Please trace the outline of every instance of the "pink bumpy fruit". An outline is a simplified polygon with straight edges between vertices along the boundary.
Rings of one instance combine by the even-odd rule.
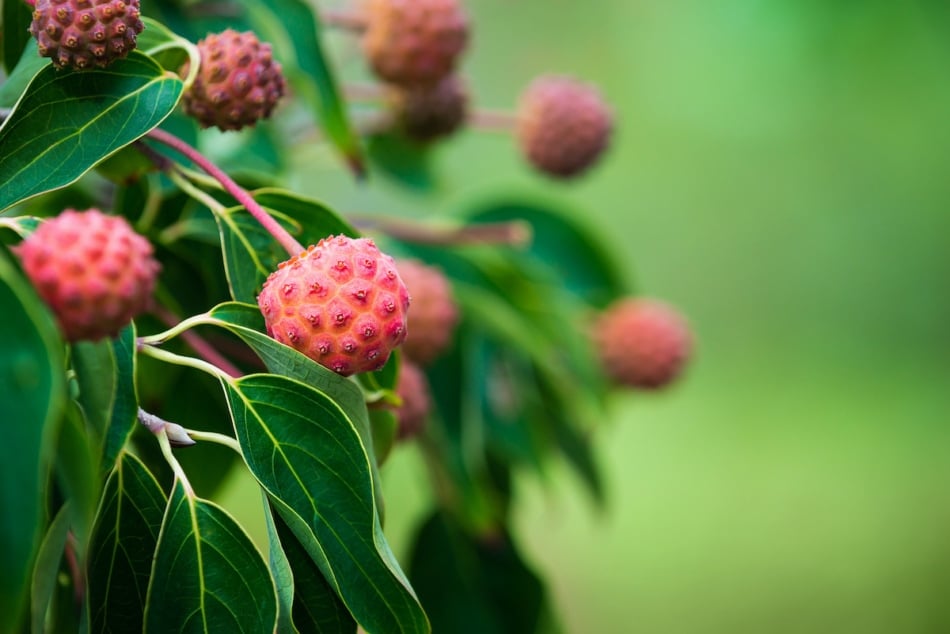
[[[618,384],[637,388],[656,389],[668,385],[678,377],[691,354],[692,340],[688,325],[678,312],[668,305],[655,300],[638,298],[626,298],[616,302],[603,311],[595,325],[593,334],[594,342],[604,370],[608,377]]]
[[[116,60],[124,57],[136,47],[137,36],[145,28],[140,16],[140,0],[35,0],[30,31],[37,40],[39,55],[50,58],[57,68],[89,69],[95,66],[104,67]]]
[[[460,78],[453,74],[430,86],[411,88],[393,87],[388,96],[388,103],[397,125],[410,139],[419,143],[427,143],[451,135],[463,125],[467,116],[468,104],[467,92]]]
[[[516,134],[523,154],[536,169],[556,178],[567,178],[579,175],[594,164],[608,145],[612,129],[612,115],[596,89],[569,77],[559,76],[542,76],[531,83],[521,97],[517,115]]]
[[[410,297],[391,257],[380,252],[372,240],[363,238],[354,239],[342,235],[324,239],[281,264],[266,280],[257,300],[269,335],[343,376],[379,369],[386,363],[392,350],[403,342],[407,334],[406,320]]]
[[[153,256],[153,248],[145,238],[135,232],[124,218],[105,214],[96,209],[81,211],[66,209],[58,216],[44,222],[16,249],[26,274],[41,297],[52,309],[67,340],[95,340],[114,335],[136,316],[148,308],[160,266]]]
[[[448,280],[441,270],[417,260],[401,260],[397,263],[401,276],[409,291],[413,304],[410,320],[410,332],[403,346],[403,352],[408,358],[421,365],[426,366],[443,353],[451,343],[459,317],[459,312]]]
[[[410,361],[403,359],[400,369],[396,392],[402,401],[402,405],[396,409],[397,423],[397,439],[403,441],[416,437],[424,429],[431,410],[431,398],[429,386],[425,375],[421,369]]]
[[[366,15],[367,28],[363,38],[363,47],[369,63],[375,74],[383,81],[403,86],[431,85],[451,73],[468,41],[468,20],[457,0],[369,0]]]
[[[201,58],[200,69],[191,88],[182,96],[185,112],[196,119],[203,127],[215,126],[222,130],[238,130],[270,116],[278,101],[286,93],[286,84],[280,64],[273,59],[271,45],[261,42],[253,32],[238,33],[230,28],[219,34],[211,34],[197,43]],[[188,72],[188,63],[182,70],[183,75]]]

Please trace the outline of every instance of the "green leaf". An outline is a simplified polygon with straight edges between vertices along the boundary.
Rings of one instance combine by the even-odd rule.
[[[544,587],[536,574],[524,563],[509,535],[501,530],[476,538],[468,534],[450,516],[437,512],[424,523],[417,535],[411,559],[411,578],[430,617],[434,631],[458,634],[518,634],[537,632],[547,609]]]
[[[166,504],[166,498],[158,483],[142,462],[131,454],[124,452],[119,455],[105,486],[92,533],[88,557],[88,596],[89,632],[141,632],[149,577]]]
[[[277,568],[290,577],[288,581],[290,585],[288,611],[292,618],[292,624],[282,631],[295,631],[301,634],[353,634],[356,630],[356,623],[346,608],[298,539],[280,516],[268,505],[265,510],[271,552],[272,570],[275,559],[279,562]]]
[[[43,512],[41,505],[48,466],[56,436],[56,426],[66,402],[63,344],[52,317],[27,282],[0,249],[0,398],[0,407],[4,422],[4,440],[0,445],[0,507],[0,544],[4,545],[3,572],[0,576],[0,631],[14,631],[23,611],[32,560],[39,542]]]
[[[21,238],[25,238],[29,235],[33,233],[42,221],[42,219],[34,216],[17,216],[15,217],[0,217],[0,228],[8,229]]]
[[[103,477],[112,469],[116,459],[126,444],[137,422],[138,404],[135,381],[136,371],[136,331],[134,322],[120,332],[118,336],[110,342],[116,371],[111,413],[108,426],[103,440],[100,463]]]
[[[362,176],[365,168],[360,144],[347,115],[346,108],[335,77],[332,64],[325,53],[318,18],[309,4],[301,0],[245,0],[245,5],[254,18],[264,37],[273,44],[279,56],[285,63],[285,74],[295,93],[299,95],[315,109],[321,127],[343,156],[349,166],[357,176]]]
[[[369,632],[429,632],[427,619],[384,538],[374,502],[374,487],[369,455],[346,411],[322,393],[299,381],[276,375],[251,375],[223,384],[231,409],[236,432],[249,468],[274,501],[282,515],[356,619]]]
[[[65,547],[70,521],[69,503],[67,502],[57,513],[49,527],[38,552],[33,574],[31,592],[31,620],[33,633],[46,631],[45,622],[56,585],[58,572]]]
[[[278,600],[278,622],[276,630],[276,634],[299,634],[299,630],[293,622],[293,612],[295,597],[295,582],[290,562],[277,534],[274,514],[268,500],[266,493],[262,491],[266,527],[269,547],[268,552],[268,558],[271,574],[275,582]],[[305,552],[305,560],[310,558]]]
[[[144,30],[137,38],[137,50],[158,62],[167,70],[177,73],[185,62],[190,62],[189,76],[186,80],[186,84],[196,72],[200,61],[200,53],[196,45],[175,33],[159,22],[148,17],[143,17]]]
[[[264,561],[245,532],[226,511],[213,503],[189,495],[180,481],[175,481],[163,521],[150,580],[145,613],[145,632],[159,633],[188,631],[217,632],[244,632],[255,634],[274,631],[277,621],[277,598],[273,580]]]
[[[50,64],[50,60],[39,55],[35,40],[29,38],[25,43],[25,48],[21,48],[22,55],[18,54],[19,60],[9,76],[0,86],[0,107],[7,108],[12,108],[20,98],[33,78],[44,68]],[[13,37],[10,42],[4,41],[5,47],[12,43]],[[13,4],[22,5],[22,2],[9,2]],[[24,33],[28,32],[24,28]]]
[[[227,210],[227,216],[218,218],[225,267],[233,298],[242,302],[256,303],[256,297],[268,275],[277,268],[278,264],[288,259],[287,253],[261,225],[240,206]],[[314,244],[324,237],[339,234],[353,236],[357,235],[356,231],[334,212],[321,203],[283,190],[266,188],[254,192],[254,198],[304,245]]]
[[[11,75],[22,59],[21,55],[29,42],[33,40],[28,28],[32,20],[31,10],[24,1],[6,0],[2,4],[2,18],[0,18],[0,32],[2,32],[2,57],[5,70]],[[49,63],[49,58],[40,58],[45,63]],[[39,57],[38,53],[34,54]]]
[[[100,436],[103,436],[108,427],[112,414],[113,403],[116,391],[117,370],[115,357],[110,340],[104,339],[97,342],[82,341],[71,345],[71,360],[79,387],[78,401],[87,424]]]
[[[398,132],[385,132],[371,135],[367,144],[367,154],[374,168],[380,171],[399,183],[420,192],[430,192],[437,184],[431,165],[431,151],[430,147],[414,143]]]
[[[71,184],[100,161],[140,137],[159,124],[176,107],[184,85],[177,76],[164,70],[153,60],[138,51],[132,51],[127,58],[114,62],[109,68],[80,71],[58,71],[48,64],[33,78],[25,94],[0,128],[0,180],[4,185],[0,192],[0,211],[30,197]]]
[[[77,556],[82,562],[91,531],[101,490],[101,480],[99,476],[97,441],[89,434],[78,405],[71,402],[60,428],[56,448],[55,471],[57,484],[64,497],[70,501],[71,528],[76,537],[77,547]]]
[[[242,339],[262,360],[270,372],[296,379],[324,394],[340,405],[353,422],[364,446],[370,455],[374,455],[373,437],[369,417],[362,392],[355,383],[319,364],[304,355],[264,334],[264,320],[257,306],[237,303],[226,303],[216,306],[210,313],[206,323],[227,329]],[[372,477],[377,508],[383,517],[383,500],[377,461],[372,460]]]
[[[626,280],[629,276],[622,271],[612,255],[603,248],[604,241],[595,235],[592,229],[579,219],[579,211],[562,210],[558,205],[529,201],[502,201],[479,206],[467,215],[473,223],[489,223],[521,220],[530,223],[533,237],[529,247],[530,254],[547,268],[559,283],[593,305],[602,307],[616,298],[631,292]],[[520,259],[516,252],[511,256]]]

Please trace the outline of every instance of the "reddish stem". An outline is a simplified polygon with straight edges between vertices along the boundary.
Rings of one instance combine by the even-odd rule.
[[[382,84],[350,82],[342,85],[342,91],[346,99],[351,102],[355,102],[374,103],[382,100],[386,93],[385,87]]]
[[[319,18],[322,24],[331,28],[336,28],[356,33],[361,33],[365,31],[367,27],[367,22],[365,17],[361,12],[350,9],[328,9],[320,11]]]
[[[517,221],[475,224],[458,227],[444,226],[434,226],[409,220],[376,217],[366,218],[351,218],[360,229],[374,229],[396,239],[411,243],[444,246],[485,245],[498,245],[525,246],[532,240],[531,226],[525,222]]]
[[[280,243],[291,257],[305,250],[303,246],[257,203],[250,194],[236,183],[223,171],[194,148],[177,137],[156,127],[146,135],[153,140],[162,143],[184,155],[221,184],[224,189],[233,197]]]
[[[84,576],[82,572],[82,568],[79,562],[77,554],[78,547],[77,540],[71,529],[67,534],[67,538],[64,553],[74,584],[74,598],[78,609],[83,603],[85,592]]]
[[[516,114],[508,111],[484,110],[476,110],[469,113],[467,119],[467,123],[470,127],[486,131],[497,132],[510,132],[516,127],[518,118]]]
[[[191,330],[187,330],[180,335],[185,342],[202,358],[220,369],[234,378],[242,376],[243,372],[239,369],[199,335]],[[162,306],[155,306],[151,312],[170,328],[180,323],[180,319],[168,309]]]

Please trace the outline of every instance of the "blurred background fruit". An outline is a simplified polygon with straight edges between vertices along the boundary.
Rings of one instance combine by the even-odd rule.
[[[568,187],[555,186],[523,164],[510,137],[464,129],[453,142],[434,149],[435,188],[424,195],[378,180],[379,187],[364,189],[338,177],[330,150],[302,148],[295,161],[312,167],[301,190],[358,210],[382,209],[395,201],[408,214],[443,215],[496,188],[565,205],[611,238],[642,293],[666,298],[686,314],[697,336],[695,358],[682,383],[661,394],[621,396],[596,439],[608,489],[608,507],[598,514],[573,474],[561,464],[552,466],[546,488],[529,478],[516,482],[527,501],[517,511],[517,538],[527,557],[549,581],[568,632],[743,632],[848,633],[935,632],[950,628],[946,589],[950,584],[950,330],[949,190],[945,172],[950,160],[950,86],[945,77],[950,48],[950,13],[940,3],[703,1],[471,0],[472,39],[461,70],[479,107],[510,108],[522,87],[541,72],[569,73],[597,84],[614,109],[617,123],[609,158]],[[390,508],[388,530],[399,550],[424,509],[423,468],[411,446],[397,447],[384,471]],[[339,53],[350,78],[366,76],[341,36]]]

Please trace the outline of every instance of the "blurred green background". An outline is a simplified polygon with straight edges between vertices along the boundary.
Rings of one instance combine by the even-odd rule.
[[[348,210],[439,215],[494,194],[538,195],[567,204],[607,238],[643,293],[668,299],[687,313],[698,338],[696,358],[683,381],[668,393],[618,396],[596,440],[608,484],[609,508],[598,512],[573,474],[557,463],[546,480],[520,479],[516,537],[530,562],[547,578],[566,632],[659,632],[929,633],[950,631],[950,116],[950,12],[945,3],[915,0],[469,0],[475,35],[464,68],[479,106],[506,109],[532,77],[547,70],[574,74],[599,84],[617,112],[616,141],[602,165],[575,185],[554,184],[528,171],[507,136],[470,130],[435,151],[436,191],[423,196],[376,176],[367,188],[355,187],[327,148],[302,144],[292,158],[300,174],[294,188]],[[390,537],[404,562],[409,536],[429,500],[425,474],[413,447],[400,447],[384,470]],[[225,490],[223,503],[254,524],[258,496],[240,476]],[[336,50],[346,78],[366,77],[356,50],[339,37]]]

